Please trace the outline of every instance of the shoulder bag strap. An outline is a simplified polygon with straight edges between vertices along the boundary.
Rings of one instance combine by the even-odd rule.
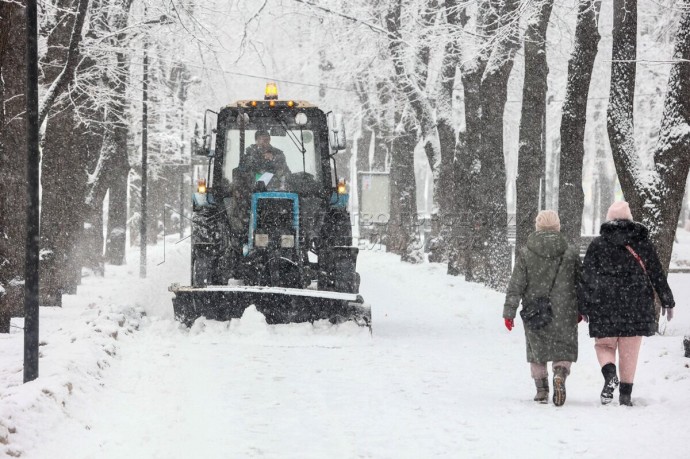
[[[626,249],[632,254],[637,261],[641,267],[655,295],[658,296],[658,294],[651,279],[647,270],[644,262],[641,258],[634,250],[630,245],[625,245]]]
[[[564,257],[562,255],[559,259],[557,270],[552,282],[549,290],[548,297],[550,297],[552,291],[555,285],[558,275],[559,274],[561,265]]]
[[[641,258],[634,250],[630,245],[625,245],[626,249],[630,252],[637,261],[643,270],[646,275],[647,273],[646,266]]]

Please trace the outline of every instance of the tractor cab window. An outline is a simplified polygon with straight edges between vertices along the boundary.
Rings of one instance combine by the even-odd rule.
[[[224,166],[224,177],[231,182],[238,179],[239,173],[256,181],[263,180],[267,185],[268,189],[279,189],[284,188],[286,180],[290,174],[305,172],[315,177],[320,176],[320,162],[318,156],[315,137],[312,130],[287,127],[278,127],[266,128],[262,126],[253,126],[245,129],[244,151],[240,152],[240,128],[231,128],[226,131]]]

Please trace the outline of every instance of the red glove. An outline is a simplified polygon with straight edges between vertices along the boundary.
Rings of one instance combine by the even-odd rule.
[[[579,323],[583,320],[583,316],[582,315],[578,313],[578,317],[577,322]]]
[[[509,330],[507,331],[512,331],[512,329],[514,326],[514,319],[506,319],[508,318],[504,319],[505,327]]]

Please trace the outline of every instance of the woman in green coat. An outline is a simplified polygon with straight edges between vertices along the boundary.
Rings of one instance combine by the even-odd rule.
[[[550,297],[553,312],[551,322],[537,330],[525,329],[527,360],[530,364],[532,377],[535,381],[537,393],[533,400],[547,404],[549,391],[548,374],[546,364],[552,361],[554,390],[553,403],[559,407],[566,401],[565,381],[570,372],[571,363],[577,361],[578,349],[577,326],[579,319],[578,311],[577,288],[580,276],[581,263],[577,249],[568,246],[567,240],[560,232],[560,219],[555,211],[545,210],[538,213],[535,224],[537,231],[529,235],[526,246],[518,251],[505,302],[503,314],[505,324],[509,331],[513,328],[515,315],[521,300],[530,301],[540,297]]]

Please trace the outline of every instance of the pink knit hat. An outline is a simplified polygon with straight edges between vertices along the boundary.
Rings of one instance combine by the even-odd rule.
[[[555,211],[551,210],[541,210],[538,214],[535,220],[535,227],[537,231],[553,231],[560,232],[560,220],[558,215]]]
[[[606,218],[608,222],[609,221],[618,219],[625,220],[633,220],[633,218],[629,205],[626,201],[616,201],[609,207]]]

